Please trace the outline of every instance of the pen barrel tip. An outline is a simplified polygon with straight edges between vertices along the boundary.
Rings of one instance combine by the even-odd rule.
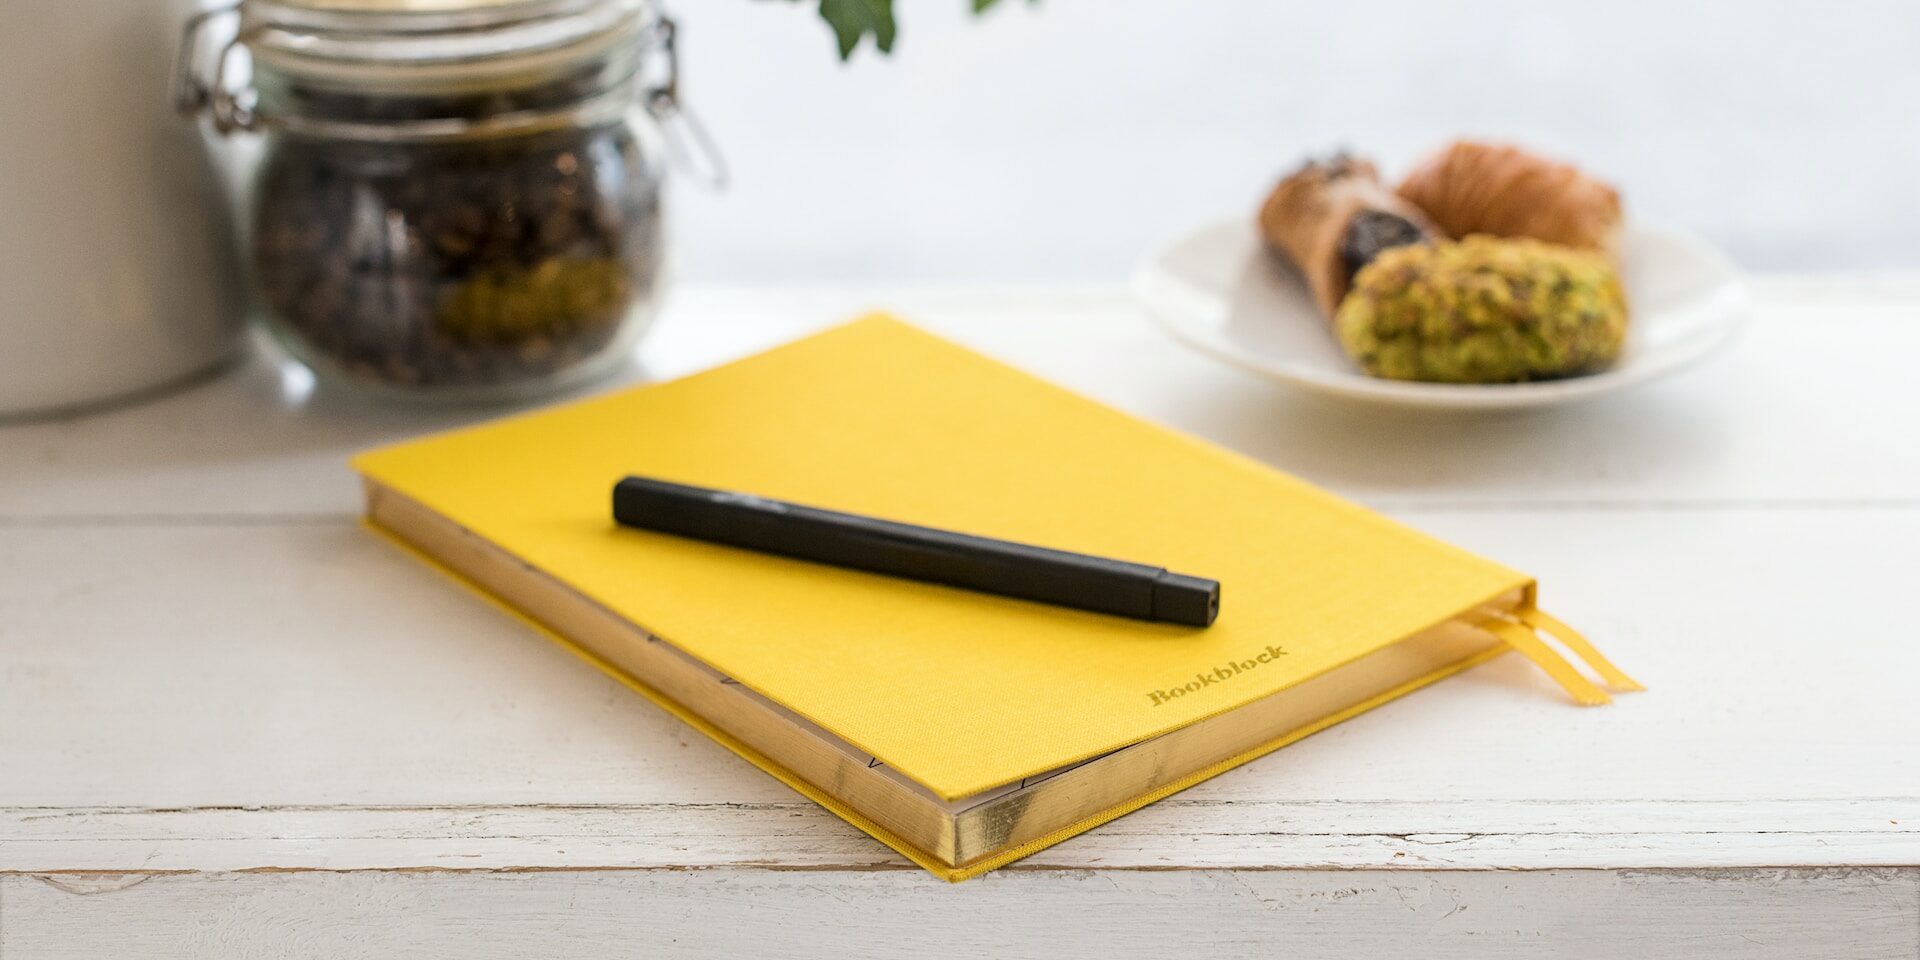
[[[1218,614],[1220,601],[1220,584],[1214,580],[1163,571],[1155,578],[1152,588],[1152,613],[1155,620],[1198,626],[1207,626],[1213,623]]]

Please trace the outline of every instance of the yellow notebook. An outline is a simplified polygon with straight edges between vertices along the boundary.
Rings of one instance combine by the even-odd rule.
[[[1531,578],[1411,530],[1254,461],[1107,408],[886,317],[870,317],[707,372],[362,454],[354,464],[367,480],[370,522],[769,771],[943,877],[959,880],[1024,855],[1512,647],[1535,659],[1581,703],[1605,702],[1606,694],[1533,630],[1550,633],[1618,690],[1636,687],[1575,634],[1537,610]],[[1209,629],[1140,622],[841,569],[614,526],[608,500],[615,481],[631,473],[1160,566],[1221,581],[1221,614]]]

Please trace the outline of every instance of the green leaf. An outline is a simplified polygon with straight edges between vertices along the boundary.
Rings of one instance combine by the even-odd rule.
[[[819,12],[832,28],[835,34],[841,59],[848,59],[863,37],[871,33],[878,50],[883,53],[890,53],[896,34],[896,29],[891,0],[820,0]]]
[[[835,36],[841,60],[847,60],[865,37],[872,35],[875,47],[882,53],[890,53],[896,36],[896,27],[893,10],[893,0],[819,0],[819,14],[830,26]],[[998,4],[999,0],[969,0],[973,12],[980,15]],[[1029,0],[1030,5],[1037,5],[1040,0]]]

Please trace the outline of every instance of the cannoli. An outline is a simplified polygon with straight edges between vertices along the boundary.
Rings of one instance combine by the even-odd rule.
[[[1257,218],[1264,241],[1290,259],[1302,272],[1320,309],[1330,318],[1335,312],[1355,273],[1385,249],[1443,238],[1440,231],[1418,208],[1396,196],[1379,182],[1377,172],[1370,161],[1342,154],[1325,161],[1310,161],[1280,182],[1265,201]]]

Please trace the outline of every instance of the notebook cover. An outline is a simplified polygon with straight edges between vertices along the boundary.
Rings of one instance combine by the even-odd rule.
[[[366,453],[354,465],[835,734],[946,798],[962,797],[1119,748],[1256,700],[1532,582],[1523,575],[1425,536],[1256,462],[1112,410],[886,317],[876,315],[704,373]],[[1210,629],[1146,623],[855,572],[614,526],[608,503],[613,482],[632,473],[1157,565],[1223,582],[1221,615]]]

